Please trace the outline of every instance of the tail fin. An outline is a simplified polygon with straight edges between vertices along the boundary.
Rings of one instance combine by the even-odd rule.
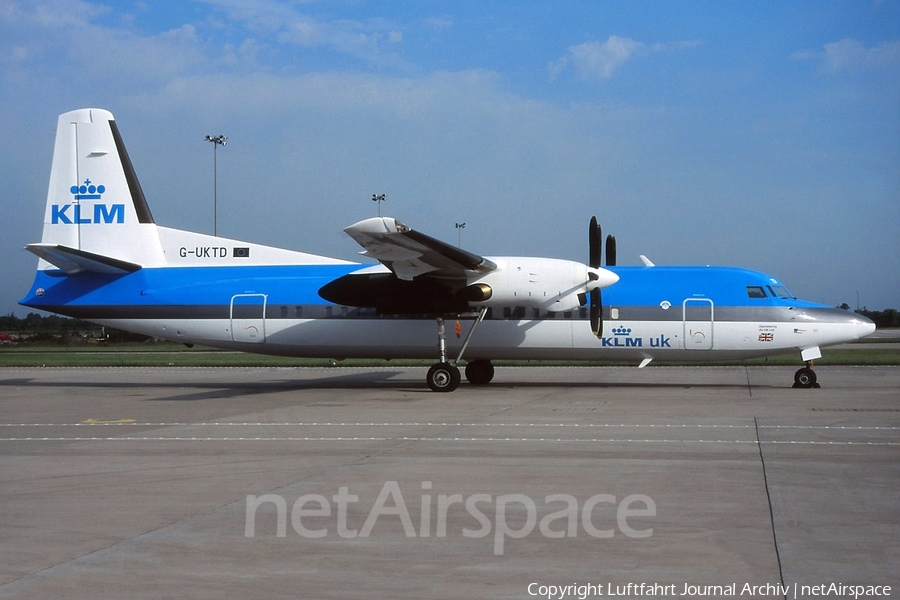
[[[85,270],[108,272],[119,270],[132,271],[139,267],[163,263],[163,254],[157,229],[112,114],[103,109],[79,109],[59,116],[41,243],[26,246],[33,253],[69,273]]]

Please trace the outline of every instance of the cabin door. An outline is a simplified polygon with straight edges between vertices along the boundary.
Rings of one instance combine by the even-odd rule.
[[[266,294],[237,294],[231,298],[230,317],[232,340],[236,342],[255,343],[262,343],[266,340],[265,322]]]
[[[690,350],[709,350],[713,348],[714,318],[714,309],[713,300],[706,298],[690,298],[683,301],[683,340],[684,348]]]

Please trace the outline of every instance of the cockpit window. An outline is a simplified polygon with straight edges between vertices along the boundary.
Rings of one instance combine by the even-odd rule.
[[[748,297],[754,299],[762,298],[766,298],[767,296],[763,287],[759,286],[751,285],[753,286],[746,286]]]
[[[772,293],[779,298],[784,299],[793,299],[795,298],[784,286],[780,285],[775,285],[773,290],[773,286],[767,286]]]

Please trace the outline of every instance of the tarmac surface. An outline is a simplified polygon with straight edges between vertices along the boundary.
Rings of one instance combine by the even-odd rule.
[[[892,586],[886,598],[900,592],[900,367],[818,367],[820,389],[791,389],[793,367],[500,368],[490,387],[463,385],[451,395],[429,392],[423,368],[337,368],[0,368],[0,598],[499,598],[652,597],[854,597],[845,586]],[[888,590],[866,587],[867,598]]]

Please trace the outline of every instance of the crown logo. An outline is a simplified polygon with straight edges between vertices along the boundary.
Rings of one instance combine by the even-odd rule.
[[[84,184],[71,186],[70,191],[74,196],[74,200],[99,200],[106,189],[104,185],[94,185],[89,179],[85,179]]]
[[[616,327],[612,329],[613,335],[618,336],[629,336],[633,330],[631,328],[621,327]]]

